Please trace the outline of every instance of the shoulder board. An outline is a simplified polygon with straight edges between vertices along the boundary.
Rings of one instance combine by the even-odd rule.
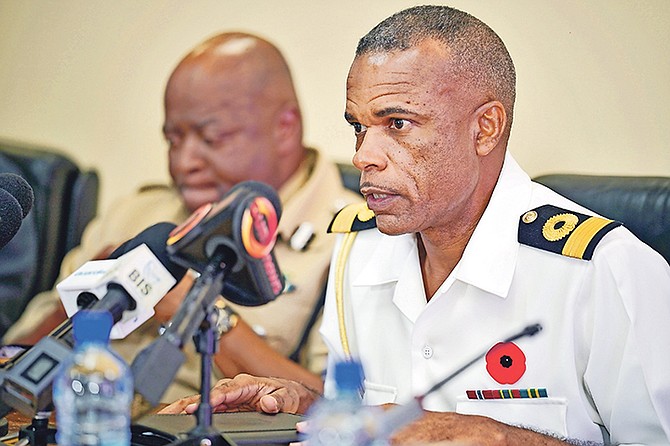
[[[596,246],[606,233],[623,224],[620,222],[587,215],[549,205],[545,205],[529,211],[521,216],[518,232],[518,241],[523,244],[548,251],[579,259],[591,260]]]
[[[336,213],[327,230],[328,233],[342,233],[355,232],[376,227],[376,219],[373,212],[367,207],[366,203],[357,203],[346,206]]]
[[[165,184],[161,184],[155,183],[157,184],[149,184],[141,186],[138,191],[141,193],[153,191],[158,190],[165,190],[170,188],[171,187]]]

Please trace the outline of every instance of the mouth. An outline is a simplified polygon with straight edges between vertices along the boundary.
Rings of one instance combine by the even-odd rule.
[[[191,182],[182,182],[178,184],[179,189],[183,191],[200,192],[205,192],[216,191],[220,192],[222,188],[222,185],[216,182],[212,181],[193,181]]]
[[[198,206],[207,202],[218,202],[223,196],[218,185],[207,183],[181,183],[178,187],[181,196],[192,205]]]
[[[389,210],[393,203],[398,200],[400,196],[392,191],[372,186],[361,186],[361,192],[365,198],[369,209],[376,213],[382,213]]]

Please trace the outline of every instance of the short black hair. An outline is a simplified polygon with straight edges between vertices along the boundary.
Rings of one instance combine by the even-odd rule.
[[[505,45],[497,34],[482,21],[467,13],[448,6],[425,5],[413,7],[403,10],[385,19],[359,40],[356,52],[357,57],[365,54],[408,50],[427,39],[432,39],[443,43],[452,53],[451,65],[454,71],[450,74],[457,75],[492,99],[498,100],[504,105],[511,123],[516,92],[516,74],[513,62]]]

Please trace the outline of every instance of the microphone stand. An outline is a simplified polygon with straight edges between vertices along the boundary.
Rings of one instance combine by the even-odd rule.
[[[218,350],[218,343],[219,337],[216,328],[216,320],[218,317],[216,310],[210,309],[207,314],[206,318],[198,332],[194,337],[197,352],[201,354],[201,387],[200,389],[201,401],[195,414],[197,422],[196,427],[189,432],[186,440],[174,443],[172,445],[203,445],[202,440],[206,438],[212,441],[212,445],[232,446],[236,444],[212,427],[212,408],[210,400],[212,357]]]
[[[204,311],[204,315],[199,321],[191,319],[199,324],[197,331],[193,338],[197,351],[201,357],[201,368],[200,403],[195,415],[197,420],[196,427],[187,433],[185,439],[171,443],[170,446],[201,446],[205,444],[209,446],[235,446],[234,442],[212,427],[212,408],[210,402],[211,374],[213,356],[218,350],[219,335],[215,325],[219,316],[213,305],[223,287],[224,280],[228,270],[224,261],[226,254],[225,249],[219,249],[211,262],[206,266],[198,280],[201,291],[199,297],[194,304],[199,305],[199,309],[193,308],[192,311]],[[183,321],[174,321],[178,323]]]

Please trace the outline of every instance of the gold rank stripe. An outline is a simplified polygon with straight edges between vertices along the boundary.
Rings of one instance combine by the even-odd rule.
[[[352,229],[357,218],[361,222],[366,222],[375,217],[374,213],[368,208],[366,203],[363,202],[349,205],[340,210],[330,225],[329,231],[333,233],[347,233],[352,232]]]
[[[341,210],[332,223],[331,228],[331,232],[342,233],[346,233],[351,231],[351,224],[356,217],[359,211],[359,207],[355,206],[347,206]]]
[[[607,225],[613,221],[597,217],[591,217],[576,227],[567,240],[562,250],[562,254],[570,257],[582,259],[585,252],[594,236]]]

